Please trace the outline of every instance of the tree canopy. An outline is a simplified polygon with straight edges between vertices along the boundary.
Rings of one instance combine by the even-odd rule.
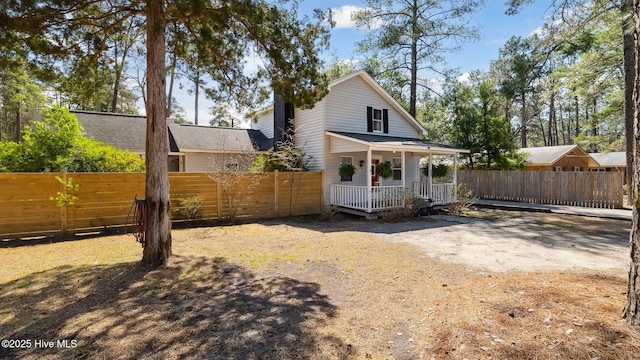
[[[367,0],[365,8],[354,15],[357,25],[368,30],[367,36],[359,45],[362,52],[380,54],[380,58],[388,65],[380,72],[399,71],[407,75],[402,87],[409,86],[409,113],[415,117],[418,98],[418,87],[429,88],[429,83],[419,80],[419,74],[424,70],[443,75],[444,54],[458,50],[463,42],[477,38],[476,29],[469,24],[469,16],[483,4],[483,0],[456,1],[452,0],[415,0],[411,1]]]

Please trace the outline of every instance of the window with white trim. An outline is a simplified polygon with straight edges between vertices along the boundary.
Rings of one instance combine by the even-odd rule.
[[[574,166],[573,169],[574,172],[578,172],[582,171],[582,168],[578,166]]]
[[[340,156],[340,165],[347,163],[353,165],[353,157],[351,156]],[[349,182],[353,181],[353,175],[349,176],[341,176],[341,182]]]
[[[380,109],[373,109],[373,118],[372,122],[373,128],[373,132],[383,132],[383,121],[382,110]]]
[[[559,166],[556,166],[555,169],[555,171],[563,171],[563,167]]]
[[[398,157],[394,157],[392,160],[393,180],[402,180],[402,158]]]

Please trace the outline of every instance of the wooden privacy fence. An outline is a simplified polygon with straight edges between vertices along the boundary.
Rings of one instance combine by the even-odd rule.
[[[0,237],[24,236],[103,228],[126,225],[128,215],[135,196],[145,198],[145,173],[69,173],[60,173],[0,173]],[[231,217],[248,218],[261,218],[316,214],[323,212],[323,172],[275,172],[269,173],[169,173],[172,219],[180,219],[179,204],[182,198],[197,196],[203,200],[202,219],[223,219]],[[55,199],[57,192],[78,197],[73,205],[57,206]],[[56,175],[64,181],[70,180],[78,186],[77,190],[69,189],[57,180]]]
[[[462,170],[458,173],[458,182],[467,184],[479,198],[547,204],[603,208],[620,208],[623,204],[623,172],[596,172],[508,171]]]

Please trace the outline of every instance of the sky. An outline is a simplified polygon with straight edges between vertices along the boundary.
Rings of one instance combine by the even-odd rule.
[[[447,68],[457,68],[457,75],[464,78],[466,74],[475,70],[488,70],[491,61],[498,58],[499,50],[511,36],[529,36],[541,27],[550,13],[548,1],[536,1],[522,10],[518,15],[512,16],[505,15],[506,5],[504,0],[486,0],[486,4],[471,17],[471,23],[479,29],[480,41],[466,43],[458,53],[446,54]],[[351,20],[351,14],[364,6],[360,0],[304,0],[300,2],[299,14],[312,14],[314,8],[332,9],[336,25],[331,31],[330,49],[321,54],[325,61],[330,62],[337,58],[343,60],[355,60],[363,57],[356,53],[356,42],[364,38],[366,31],[356,28]],[[195,112],[194,99],[184,91],[179,91],[176,97],[180,105],[187,111],[187,119],[193,122]],[[209,109],[213,104],[201,96],[199,103],[199,124],[207,125],[210,118]]]

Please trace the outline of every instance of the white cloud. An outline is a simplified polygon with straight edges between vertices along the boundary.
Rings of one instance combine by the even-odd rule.
[[[363,8],[353,5],[344,5],[338,8],[331,8],[332,17],[335,22],[335,29],[350,28],[355,28],[355,22],[352,18],[353,14],[359,11],[363,10]]]
[[[529,35],[530,36],[534,36],[542,37],[549,32],[545,29],[545,28],[541,26],[532,31]]]
[[[470,82],[470,74],[467,72],[465,72],[457,78],[457,81],[463,84],[466,84]]]

